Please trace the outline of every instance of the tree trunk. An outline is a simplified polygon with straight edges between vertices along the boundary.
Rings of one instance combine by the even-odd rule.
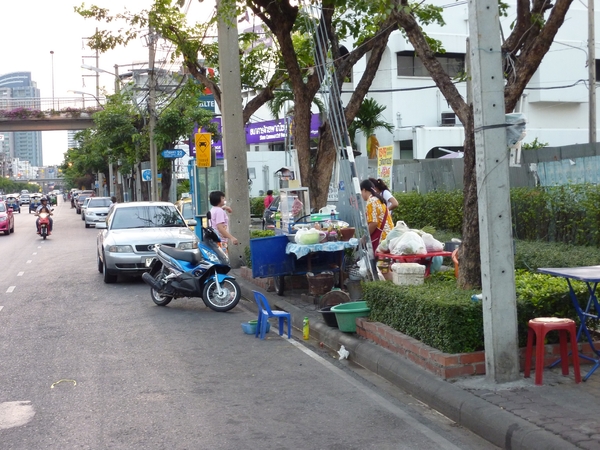
[[[465,135],[464,148],[463,204],[462,242],[458,252],[459,268],[458,285],[465,289],[477,288],[481,286],[481,272],[480,249],[477,188],[476,165],[476,153],[474,133],[474,121],[471,107],[463,123]]]
[[[168,167],[160,170],[162,176],[161,185],[162,186],[161,191],[160,200],[166,202],[170,201],[170,190],[172,178],[172,167],[170,164]]]

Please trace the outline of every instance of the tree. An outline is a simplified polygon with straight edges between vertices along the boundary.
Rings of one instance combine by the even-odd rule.
[[[472,104],[468,104],[461,96],[452,81],[435,56],[435,49],[428,41],[417,19],[406,0],[402,0],[402,7],[397,10],[396,15],[398,24],[403,30],[432,78],[465,128],[464,157],[464,211],[462,231],[463,241],[459,250],[460,269],[458,284],[466,288],[481,286],[481,276],[477,188],[475,162],[475,147],[473,113]],[[502,42],[502,52],[504,60],[504,71],[506,79],[504,92],[506,113],[512,112],[523,91],[548,51],[560,27],[573,0],[557,0],[553,3],[535,0],[531,2],[524,0],[518,0],[516,11],[516,19],[513,24],[511,34]],[[506,14],[507,4],[499,3],[501,14]]]
[[[377,148],[376,144],[377,140],[375,136],[375,131],[380,128],[384,128],[389,132],[393,131],[394,126],[382,120],[381,114],[386,108],[385,106],[378,104],[374,99],[368,98],[363,101],[355,118],[348,128],[351,143],[355,141],[355,135],[357,131],[361,131],[363,135],[367,138],[367,149],[369,158],[376,158],[376,152]]]
[[[284,83],[288,83],[293,94],[294,108],[294,142],[297,150],[301,177],[310,188],[311,204],[317,207],[325,205],[334,162],[338,154],[327,121],[323,124],[316,154],[311,154],[310,122],[312,101],[319,93],[322,81],[315,69],[315,61],[331,61],[331,70],[338,87],[350,74],[353,66],[366,55],[368,59],[367,67],[344,110],[346,125],[353,120],[375,76],[389,37],[396,27],[392,12],[398,0],[327,0],[323,2],[320,16],[316,19],[300,9],[293,0],[248,0],[244,1],[222,0],[222,4],[238,9],[240,16],[248,8],[263,22],[276,45],[267,46],[257,30],[240,34],[240,52],[242,75],[242,88],[255,91],[257,95],[245,105],[243,113],[244,124],[264,104],[275,97],[275,90]],[[102,21],[124,20],[129,25],[126,32],[114,34],[100,30],[90,40],[92,48],[104,51],[125,44],[136,37],[150,25],[176,47],[175,56],[181,57],[190,74],[214,93],[217,104],[222,105],[218,73],[206,69],[218,66],[218,51],[215,42],[206,42],[204,38],[214,24],[214,18],[204,23],[188,26],[185,15],[178,10],[178,2],[167,0],[155,0],[151,9],[137,14],[127,13],[110,16],[108,10],[94,6],[75,8],[80,15]],[[355,48],[349,52],[339,43],[347,38],[355,43]],[[315,20],[323,38],[319,38],[308,25]],[[416,14],[428,14],[428,7],[416,7]],[[262,69],[268,65],[275,70]]]

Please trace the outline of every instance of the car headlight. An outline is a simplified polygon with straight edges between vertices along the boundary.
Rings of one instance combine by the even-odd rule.
[[[2,217],[0,217],[0,222],[4,222],[7,221],[8,218],[4,216]]]
[[[133,253],[133,248],[129,245],[112,245],[107,248],[108,252],[117,253]]]
[[[193,249],[197,248],[197,242],[195,241],[186,241],[184,242],[180,242],[177,246],[177,248],[184,250]]]

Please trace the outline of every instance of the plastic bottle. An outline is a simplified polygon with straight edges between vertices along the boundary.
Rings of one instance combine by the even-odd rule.
[[[336,220],[336,217],[335,210],[331,210],[331,219],[332,221]]]
[[[308,340],[309,338],[309,321],[308,317],[305,317],[303,320],[303,338],[304,340]]]
[[[471,300],[475,302],[481,301],[482,299],[482,294],[474,294],[471,296]]]

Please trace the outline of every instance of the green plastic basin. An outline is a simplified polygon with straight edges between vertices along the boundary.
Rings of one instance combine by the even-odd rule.
[[[370,310],[365,301],[358,301],[356,302],[352,302],[340,304],[332,307],[331,311],[335,313],[336,318],[339,330],[343,332],[356,332],[356,318],[363,317],[368,317]]]

